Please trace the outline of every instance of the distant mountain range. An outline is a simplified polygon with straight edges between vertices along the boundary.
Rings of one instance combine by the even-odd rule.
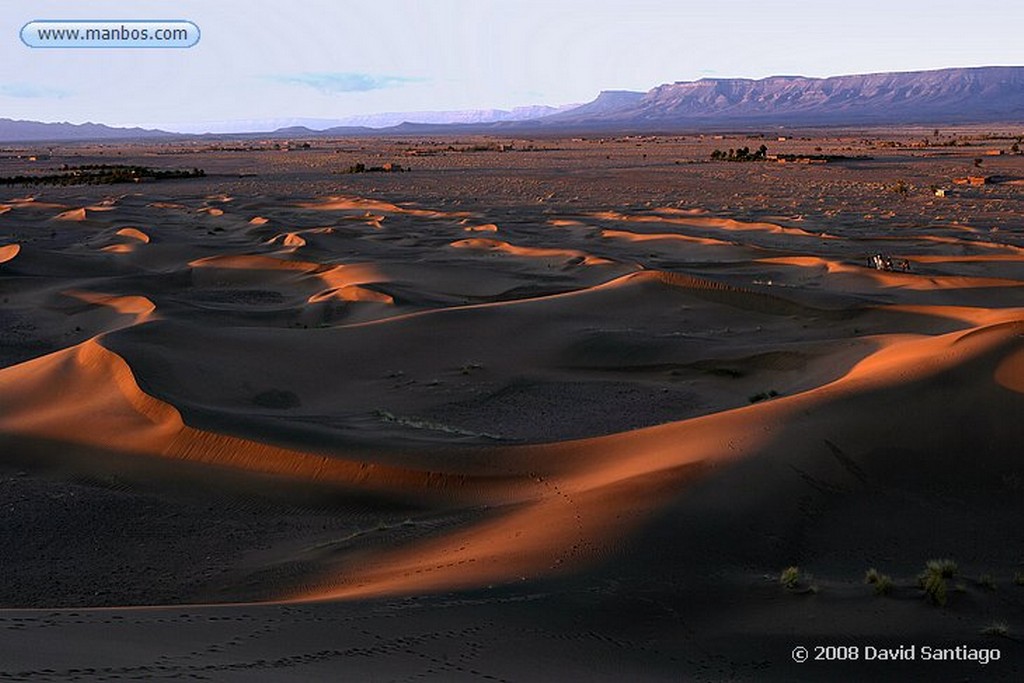
[[[1024,121],[1024,67],[982,67],[815,78],[795,76],[778,76],[761,79],[706,79],[662,85],[644,93],[603,93],[593,103],[543,119],[548,125],[623,128],[706,126],[724,124],[771,124],[802,125]]]
[[[393,112],[351,116],[335,119],[309,118],[288,118],[208,121],[177,125],[167,124],[157,126],[163,129],[186,134],[234,134],[306,129],[312,131],[321,131],[340,128],[368,128],[373,129],[393,127],[408,122],[436,125],[453,124],[482,124],[506,121],[521,121],[535,119],[576,108],[578,104],[560,106],[536,105],[516,107],[508,110],[500,109],[490,109],[439,111]]]
[[[65,122],[55,123],[48,123],[0,118],[0,142],[54,141],[107,140],[138,139],[156,137],[166,137],[172,134],[163,131],[138,128],[118,128],[95,123],[73,124]]]
[[[1012,122],[1024,122],[1024,67],[1002,66],[812,78],[797,76],[777,76],[761,79],[705,79],[661,85],[646,92],[606,91],[590,103],[569,107],[534,106],[507,110],[478,110],[454,112],[389,113],[332,120],[310,119],[234,122],[238,132],[219,135],[270,135],[282,137],[399,134],[487,133],[504,134],[584,131],[672,131],[765,125],[803,126]],[[0,119],[0,142],[133,139],[181,136],[161,130],[112,128],[101,124],[45,123]],[[284,123],[269,133],[261,127]]]

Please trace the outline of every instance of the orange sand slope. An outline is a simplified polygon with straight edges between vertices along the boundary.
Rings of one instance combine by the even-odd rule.
[[[822,470],[822,443],[841,444],[852,472],[873,464],[873,444],[938,457],[951,472],[972,476],[951,453],[970,446],[964,430],[983,426],[990,467],[1003,468],[1024,407],[1024,309],[1019,297],[1024,257],[1014,245],[957,240],[954,231],[911,243],[911,273],[883,273],[866,267],[870,224],[849,235],[661,209],[638,213],[603,212],[501,225],[502,240],[465,237],[466,226],[495,226],[490,217],[340,197],[267,207],[259,197],[202,198],[175,203],[129,196],[92,213],[71,207],[33,207],[83,231],[83,240],[66,248],[0,246],[0,281],[13,281],[11,311],[47,334],[45,351],[15,349],[0,369],[0,450],[88,476],[98,455],[144,469],[147,462],[226,474],[242,482],[278,481],[343,498],[360,496],[458,519],[441,532],[415,534],[397,548],[363,543],[354,537],[328,551],[295,550],[310,569],[301,578],[260,573],[280,600],[316,600],[446,591],[589,570],[645,536],[695,485],[739,462],[763,462],[784,472]],[[1005,266],[995,278],[977,274],[986,258]],[[110,230],[104,221],[160,227]],[[739,488],[727,493],[740,502],[755,494]],[[109,250],[112,233],[128,248]],[[213,227],[197,236],[193,221]]]

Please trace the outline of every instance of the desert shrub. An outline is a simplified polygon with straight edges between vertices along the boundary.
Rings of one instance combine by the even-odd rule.
[[[801,572],[798,566],[790,566],[783,570],[780,575],[779,580],[780,584],[786,588],[791,590],[796,588],[799,584],[801,580]]]
[[[750,403],[754,403],[769,399],[774,398],[779,396],[779,392],[773,389],[766,392],[761,392],[752,395],[747,398]]]
[[[410,170],[398,164],[389,162],[379,166],[368,166],[364,163],[360,162],[350,166],[345,170],[339,172],[345,174],[378,173],[398,173]]]
[[[997,586],[995,581],[993,577],[989,574],[984,574],[978,577],[978,584],[983,587],[989,590],[993,591],[997,590]]]
[[[1015,572],[1013,580],[1014,584],[1018,586],[1024,586],[1024,572]]]
[[[711,153],[711,160],[719,160],[739,162],[754,161],[761,161],[767,159],[767,146],[762,144],[757,150],[753,151],[747,146],[737,149],[730,149],[727,151],[716,149]]]
[[[140,166],[111,164],[89,164],[77,166],[61,165],[60,172],[41,175],[22,175],[6,177],[0,177],[0,185],[93,185],[127,183],[158,180],[196,178],[206,177],[205,171],[199,168],[187,169],[160,169]]]
[[[933,604],[944,607],[947,601],[948,588],[946,580],[955,576],[958,571],[957,563],[949,559],[932,559],[927,562],[924,571],[919,575],[918,580],[919,585],[924,592],[924,597]]]
[[[888,595],[891,591],[893,586],[893,582],[890,576],[880,573],[874,568],[870,568],[865,575],[865,583],[869,584],[874,586],[874,590],[877,595]]]
[[[919,579],[920,585],[924,592],[925,598],[934,604],[940,606],[944,606],[947,601],[947,593],[948,589],[945,579],[939,574],[932,572],[925,572]]]
[[[956,562],[950,559],[931,559],[926,564],[926,569],[933,570],[939,572],[943,578],[952,578],[958,574],[958,566]]]

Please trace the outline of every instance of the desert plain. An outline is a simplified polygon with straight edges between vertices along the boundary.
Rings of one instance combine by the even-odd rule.
[[[678,680],[1020,680],[1024,660],[1024,157],[1012,150],[1019,126],[555,138],[439,137],[186,141],[7,146],[0,153],[0,176],[39,175],[103,163],[204,171],[204,176],[120,184],[0,185],[0,680]],[[792,661],[794,647],[911,645],[1000,651],[999,661]],[[765,160],[712,161],[711,152],[766,145]],[[930,560],[952,560],[929,592],[918,578]]]

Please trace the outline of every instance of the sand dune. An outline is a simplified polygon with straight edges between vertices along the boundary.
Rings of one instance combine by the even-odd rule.
[[[83,221],[87,219],[87,212],[85,208],[80,208],[76,209],[71,209],[60,213],[54,217],[54,220],[63,221]]]
[[[17,256],[21,248],[19,244],[7,244],[0,247],[0,263],[4,263],[12,260]]]
[[[381,494],[404,492],[416,498],[424,494],[458,500],[466,489],[471,500],[490,487],[508,488],[502,478],[484,477],[478,481],[469,473],[422,471],[288,450],[186,427],[177,409],[142,392],[128,364],[93,339],[81,345],[0,371],[0,394],[4,399],[0,431],[23,437],[42,437],[76,445],[98,447],[127,455],[177,459],[228,469],[279,476],[312,483],[350,486]],[[12,398],[14,386],[20,387],[20,398]]]
[[[139,245],[150,243],[150,238],[148,234],[136,228],[128,227],[117,230],[115,235],[123,238],[127,241],[102,247],[101,251],[111,253],[122,254],[133,253]]]
[[[422,218],[466,218],[472,215],[465,212],[447,212],[400,206],[392,203],[357,197],[332,197],[323,200],[308,202],[303,202],[297,205],[301,208],[323,211],[362,211],[368,213],[372,211],[388,214],[406,215]]]
[[[145,297],[137,296],[118,296],[78,290],[69,290],[66,294],[87,303],[108,307],[123,315],[132,316],[132,324],[141,323],[151,318],[156,309],[155,304]]]
[[[123,237],[143,243],[150,243],[150,238],[148,234],[136,228],[126,227],[118,230],[116,234]]]
[[[343,286],[323,291],[314,295],[309,298],[309,303],[316,303],[336,299],[347,301],[362,301],[389,304],[394,304],[394,297],[371,289],[354,285],[343,285]]]
[[[733,243],[722,240],[689,236],[672,233],[638,233],[625,230],[606,229],[601,231],[602,237],[611,238],[618,238],[636,242],[642,242],[668,240],[669,241],[676,240],[705,245],[727,245]]]
[[[949,290],[960,290],[976,288],[1009,287],[1019,287],[1020,280],[986,277],[975,277],[928,275],[917,273],[881,272],[865,265],[854,265],[835,260],[810,257],[779,257],[775,258],[758,259],[758,263],[796,266],[800,268],[816,270],[827,276],[845,276],[839,286],[854,289],[875,288],[892,288],[922,291]],[[925,260],[926,256],[912,259],[920,263],[935,262]],[[870,283],[855,284],[857,280],[870,280]]]
[[[306,241],[300,234],[293,232],[289,233],[284,233],[271,238],[268,242],[268,244],[280,245],[285,247],[298,248],[306,245]]]
[[[450,246],[455,248],[488,251],[495,251],[512,255],[537,258],[578,259],[584,265],[595,265],[612,263],[608,260],[591,256],[580,251],[572,250],[517,246],[504,241],[484,238],[471,238],[453,241]]]
[[[793,237],[812,237],[818,239],[837,239],[833,236],[823,233],[814,233],[798,228],[785,227],[774,223],[745,221],[686,213],[667,213],[663,210],[653,214],[640,215],[626,214],[613,211],[589,214],[594,218],[621,223],[638,223],[659,224],[708,229],[725,234],[737,232],[756,232]]]
[[[979,377],[977,387],[990,408],[994,405],[993,381],[1020,389],[1024,374],[1024,321],[1017,321],[920,340],[897,340],[861,362],[840,380],[791,398],[678,423],[536,451],[550,458],[566,459],[585,451],[587,456],[573,459],[575,469],[537,478],[549,495],[526,509],[484,521],[465,532],[385,556],[341,575],[342,586],[321,588],[297,595],[297,599],[321,599],[444,590],[496,582],[507,582],[539,573],[568,571],[605,554],[618,543],[617,537],[664,501],[666,490],[673,491],[717,462],[750,457],[785,446],[771,444],[771,434],[791,430],[805,410],[824,407],[831,414],[822,417],[836,429],[844,422],[862,420],[886,422],[883,412],[844,414],[844,401],[853,401],[873,388],[924,381],[935,382],[961,366],[998,364],[995,375]],[[906,424],[903,434],[890,440],[890,445],[919,443],[931,427],[926,419]]]
[[[443,505],[486,505],[487,512],[474,515],[453,532],[396,549],[360,550],[358,567],[347,561],[348,551],[331,555],[324,566],[345,565],[345,570],[324,573],[300,590],[281,585],[282,597],[315,600],[445,591],[578,571],[613,554],[623,539],[698,477],[722,463],[757,457],[778,447],[772,434],[792,430],[808,411],[818,412],[820,424],[844,424],[843,403],[878,388],[926,380],[993,356],[997,370],[976,380],[983,386],[1019,387],[1022,324],[1014,312],[890,304],[887,312],[958,321],[966,329],[936,336],[901,329],[875,335],[854,361],[839,355],[829,372],[837,378],[770,402],[721,408],[708,414],[601,436],[535,446],[494,447],[455,458],[444,453],[442,435],[477,432],[416,414],[435,410],[422,398],[394,405],[382,422],[434,436],[427,454],[379,451],[367,460],[360,446],[350,453],[270,444],[253,423],[228,420],[239,436],[190,425],[184,415],[237,415],[257,404],[307,421],[332,410],[355,419],[388,398],[387,380],[372,379],[365,371],[389,362],[440,377],[468,357],[489,374],[500,382],[524,366],[557,373],[561,356],[586,362],[587,350],[560,350],[587,321],[606,321],[607,311],[628,311],[633,325],[680,306],[691,331],[663,323],[666,334],[710,334],[725,321],[759,321],[761,331],[793,317],[810,321],[835,315],[774,293],[740,286],[709,276],[641,269],[570,290],[512,300],[430,308],[311,333],[231,329],[206,331],[171,321],[154,323],[157,306],[146,296],[67,292],[83,302],[107,307],[130,319],[98,337],[0,371],[1,432],[20,438],[55,440],[133,458],[186,461],[252,476],[271,476],[319,487]],[[395,297],[372,287],[394,279],[375,263],[331,265],[258,253],[208,255],[186,262],[196,286],[305,288],[307,303],[319,306],[335,301],[394,305]],[[755,263],[814,271],[848,291],[874,292],[1011,287],[1016,281],[884,273],[819,255],[760,258]],[[470,237],[449,243],[459,251],[487,251],[534,259],[571,259],[582,265],[615,263],[582,250],[519,246],[503,240]],[[669,240],[697,248],[724,243],[716,238],[604,228],[600,234],[628,242]],[[244,409],[237,379],[251,376],[252,359],[292,358],[297,350],[305,362],[263,363],[258,372],[266,389]],[[735,231],[727,244],[735,244],[744,231],[807,235],[764,224],[743,225],[709,218],[699,225]],[[329,202],[330,209],[372,209],[402,213],[396,207],[346,200]],[[295,231],[265,240],[266,247],[307,247]],[[316,386],[324,375],[361,387],[357,393]],[[456,219],[446,213],[411,211],[410,219]],[[125,227],[116,234],[145,244],[147,234]],[[655,368],[672,363],[652,351],[641,349]],[[646,218],[608,213],[599,218],[634,223]],[[885,420],[885,416],[860,414],[857,419]],[[769,362],[760,372],[778,373]],[[501,342],[515,337],[516,348]],[[422,349],[408,347],[414,337]]]

